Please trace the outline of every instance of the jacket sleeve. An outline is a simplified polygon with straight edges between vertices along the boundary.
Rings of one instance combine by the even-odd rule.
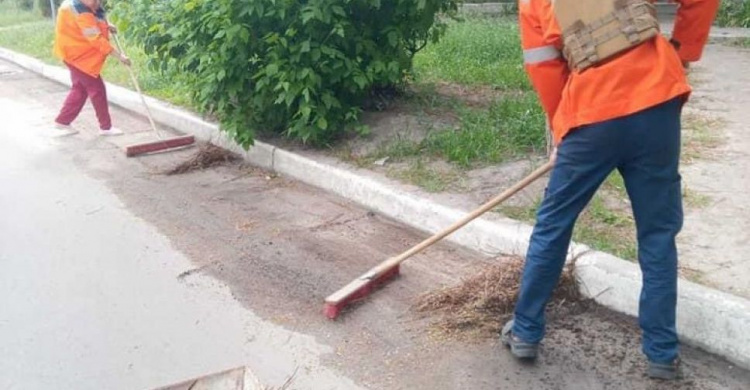
[[[76,18],[76,23],[81,30],[83,35],[91,44],[94,47],[102,53],[106,55],[110,53],[114,50],[108,39],[101,31],[94,14],[89,12],[82,12]]]
[[[521,40],[525,69],[546,113],[551,122],[560,103],[563,89],[568,79],[569,71],[567,63],[561,55],[562,43],[561,34],[555,18],[550,0],[519,0],[519,17]]]
[[[692,62],[700,60],[703,50],[708,39],[711,26],[712,25],[719,7],[719,0],[676,0],[679,5],[677,12],[672,38],[678,45],[678,55],[684,61]]]

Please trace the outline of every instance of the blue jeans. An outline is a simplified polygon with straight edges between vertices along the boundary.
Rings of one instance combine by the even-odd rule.
[[[677,291],[677,257],[675,238],[682,226],[683,219],[681,185],[679,169],[682,98],[677,98],[628,116],[581,127],[571,132],[559,145],[557,157],[531,238],[521,284],[519,299],[515,308],[513,334],[524,342],[537,343],[542,340],[545,330],[544,310],[559,279],[565,260],[575,222],[602,183],[614,169],[618,169],[624,180],[636,223],[639,262],[643,275],[643,286],[640,297],[639,322],[643,332],[643,351],[650,361],[661,363],[672,362],[678,355],[678,341],[675,324]]]

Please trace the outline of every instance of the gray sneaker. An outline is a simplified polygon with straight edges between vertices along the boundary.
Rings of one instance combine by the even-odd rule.
[[[670,380],[675,380],[682,379],[683,375],[681,367],[681,363],[679,357],[670,363],[661,363],[649,362],[648,369],[648,376],[653,379]]]
[[[539,344],[526,343],[521,340],[512,334],[513,320],[506,323],[501,332],[501,341],[505,346],[510,348],[512,354],[518,359],[531,360],[536,359],[538,354]]]

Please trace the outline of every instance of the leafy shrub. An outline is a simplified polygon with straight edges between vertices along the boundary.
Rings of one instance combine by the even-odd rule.
[[[153,60],[152,64],[167,74],[178,74],[191,88],[195,105],[201,110],[216,115],[225,130],[240,144],[247,147],[253,143],[255,129],[283,134],[314,144],[326,143],[347,130],[355,129],[362,106],[371,90],[399,85],[411,69],[413,55],[431,41],[436,41],[446,29],[440,14],[453,15],[458,9],[458,0],[133,0],[117,2],[113,14],[124,31],[141,43]]]
[[[723,0],[717,16],[717,25],[729,27],[750,27],[750,1],[746,0]]]

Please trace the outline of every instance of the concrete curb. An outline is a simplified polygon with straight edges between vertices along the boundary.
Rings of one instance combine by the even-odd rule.
[[[465,211],[447,207],[400,190],[395,182],[375,177],[363,171],[357,172],[341,163],[324,163],[260,142],[246,152],[220,132],[217,125],[203,120],[194,114],[152,98],[148,98],[152,113],[158,122],[241,154],[250,163],[282,174],[342,196],[389,217],[421,230],[433,233],[449,225],[464,215]],[[678,330],[683,341],[724,357],[740,366],[750,369],[750,301],[680,279],[679,285]],[[584,245],[572,244],[570,256],[578,256],[577,275],[581,279],[583,293],[613,310],[636,316],[641,285],[641,273],[637,265],[604,253],[592,251]],[[505,218],[480,218],[448,238],[452,242],[488,254],[502,253],[524,255],[531,230],[530,226]],[[70,84],[66,70],[0,47],[0,57],[48,78],[66,85]],[[108,84],[108,95],[112,103],[141,115],[145,113],[136,93],[124,88]]]

